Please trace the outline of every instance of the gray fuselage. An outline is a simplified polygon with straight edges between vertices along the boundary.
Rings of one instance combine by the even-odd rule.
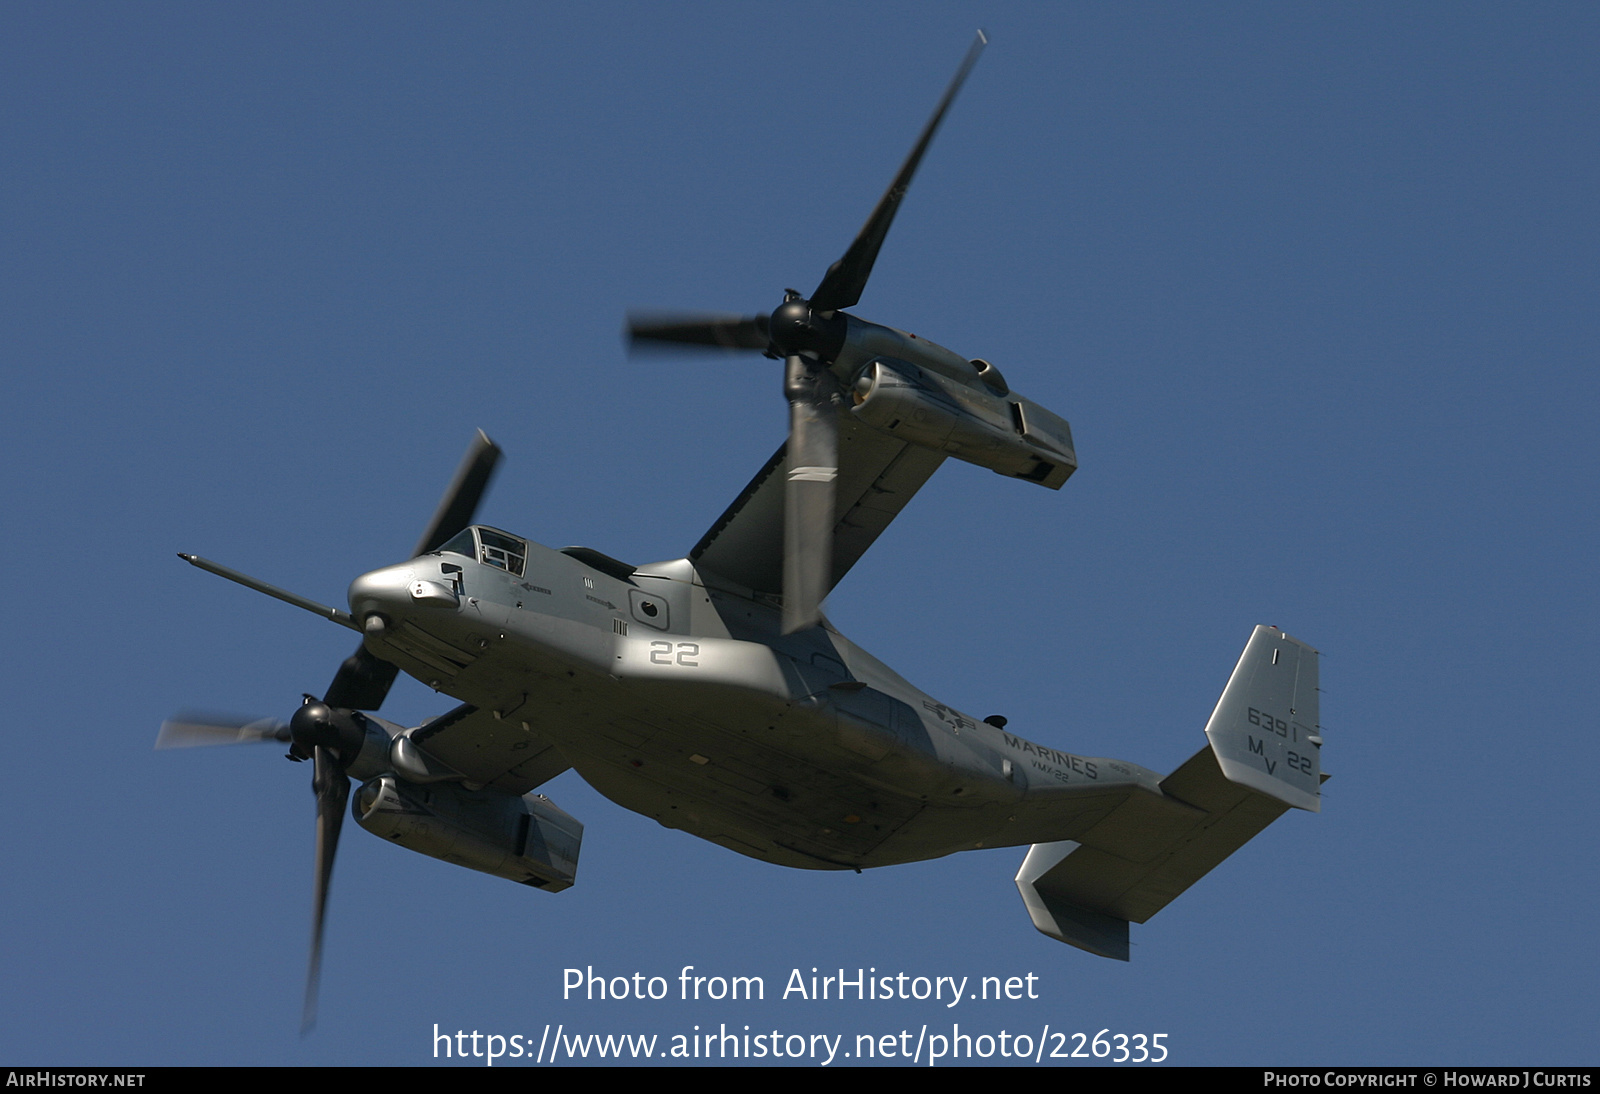
[[[506,730],[554,747],[596,790],[629,809],[751,857],[795,867],[845,870],[920,860],[975,848],[1021,845],[1075,838],[1138,789],[1159,794],[1158,775],[1137,765],[1046,749],[931,698],[825,624],[791,635],[780,635],[781,611],[769,598],[706,582],[687,559],[633,569],[584,549],[553,550],[477,527],[476,551],[466,536],[441,551],[361,576],[350,586],[349,604],[372,652],[437,690],[495,714]],[[501,540],[521,544],[522,559],[484,548]],[[466,774],[488,783],[492,771]]]

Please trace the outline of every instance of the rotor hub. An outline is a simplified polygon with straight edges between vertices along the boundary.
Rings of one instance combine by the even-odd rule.
[[[322,701],[310,698],[296,710],[289,723],[290,733],[295,750],[308,759],[318,747],[332,750],[340,756],[342,763],[348,763],[359,752],[366,735],[365,719],[361,712],[332,707]]]
[[[333,710],[323,702],[312,700],[304,703],[295,711],[290,721],[290,730],[293,743],[308,756],[316,746],[336,747],[338,743],[338,733],[333,721]]]
[[[830,363],[837,355],[845,341],[847,322],[839,313],[820,313],[813,311],[809,301],[798,297],[791,297],[773,311],[768,322],[769,337],[774,348],[783,356],[814,355]]]

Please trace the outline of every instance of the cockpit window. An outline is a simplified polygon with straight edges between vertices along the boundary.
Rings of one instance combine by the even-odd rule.
[[[438,551],[458,554],[471,558],[476,557],[473,530],[469,528],[457,534],[440,547]]]
[[[526,543],[521,539],[481,527],[476,529],[481,545],[480,562],[505,570],[518,577],[523,576],[526,554]]]
[[[474,526],[460,532],[438,548],[438,552],[459,554],[506,571],[520,577],[524,573],[527,550],[526,541],[492,529]]]

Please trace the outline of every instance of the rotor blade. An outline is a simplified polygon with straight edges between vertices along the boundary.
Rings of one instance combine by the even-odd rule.
[[[332,869],[349,792],[349,781],[334,752],[322,745],[314,748],[314,770],[313,787],[317,802],[314,900],[311,945],[302,1020],[302,1036],[315,1026],[325,914]]]
[[[325,694],[323,701],[330,707],[364,710],[376,710],[381,706],[398,673],[398,667],[377,657],[361,645],[343,662]]]
[[[413,557],[435,550],[468,526],[491,480],[503,451],[480,429],[471,443],[437,510],[413,552]],[[332,707],[373,710],[380,707],[398,673],[396,666],[377,657],[362,645],[342,663],[323,698]]]
[[[186,710],[162,723],[155,748],[164,749],[258,743],[271,740],[285,742],[290,741],[289,724],[279,719],[237,717],[228,715]]]
[[[851,307],[859,301],[881,247],[898,209],[925,152],[950,106],[988,41],[981,29],[962,63],[911,152],[861,230],[844,255],[831,266],[811,298],[812,308],[825,312]]]
[[[822,366],[798,355],[786,358],[786,392],[790,399],[790,433],[787,447],[788,465],[785,498],[784,574],[783,583],[784,608],[783,631],[786,635],[816,625],[820,620],[820,604],[830,589],[838,454],[838,417],[833,401],[833,378]]]
[[[708,346],[728,350],[750,350],[765,351],[769,345],[768,317],[764,315],[748,316],[672,313],[629,313],[626,331],[630,351]]]
[[[452,483],[447,490],[433,518],[413,552],[413,557],[434,551],[471,524],[473,515],[488,486],[503,451],[480,429],[469,447]]]

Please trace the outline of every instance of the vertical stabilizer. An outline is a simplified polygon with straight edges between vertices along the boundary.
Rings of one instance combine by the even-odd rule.
[[[1320,811],[1321,773],[1317,650],[1271,627],[1257,626],[1207,725],[1206,733],[1225,778],[1300,809]]]
[[[1271,627],[1257,626],[1205,729],[1210,743],[1159,783],[1159,791],[1133,788],[1124,801],[1073,839],[1033,845],[1015,880],[1037,930],[1099,956],[1128,960],[1130,922],[1145,922],[1291,807],[1320,812],[1320,731],[1318,727],[1317,651]]]

